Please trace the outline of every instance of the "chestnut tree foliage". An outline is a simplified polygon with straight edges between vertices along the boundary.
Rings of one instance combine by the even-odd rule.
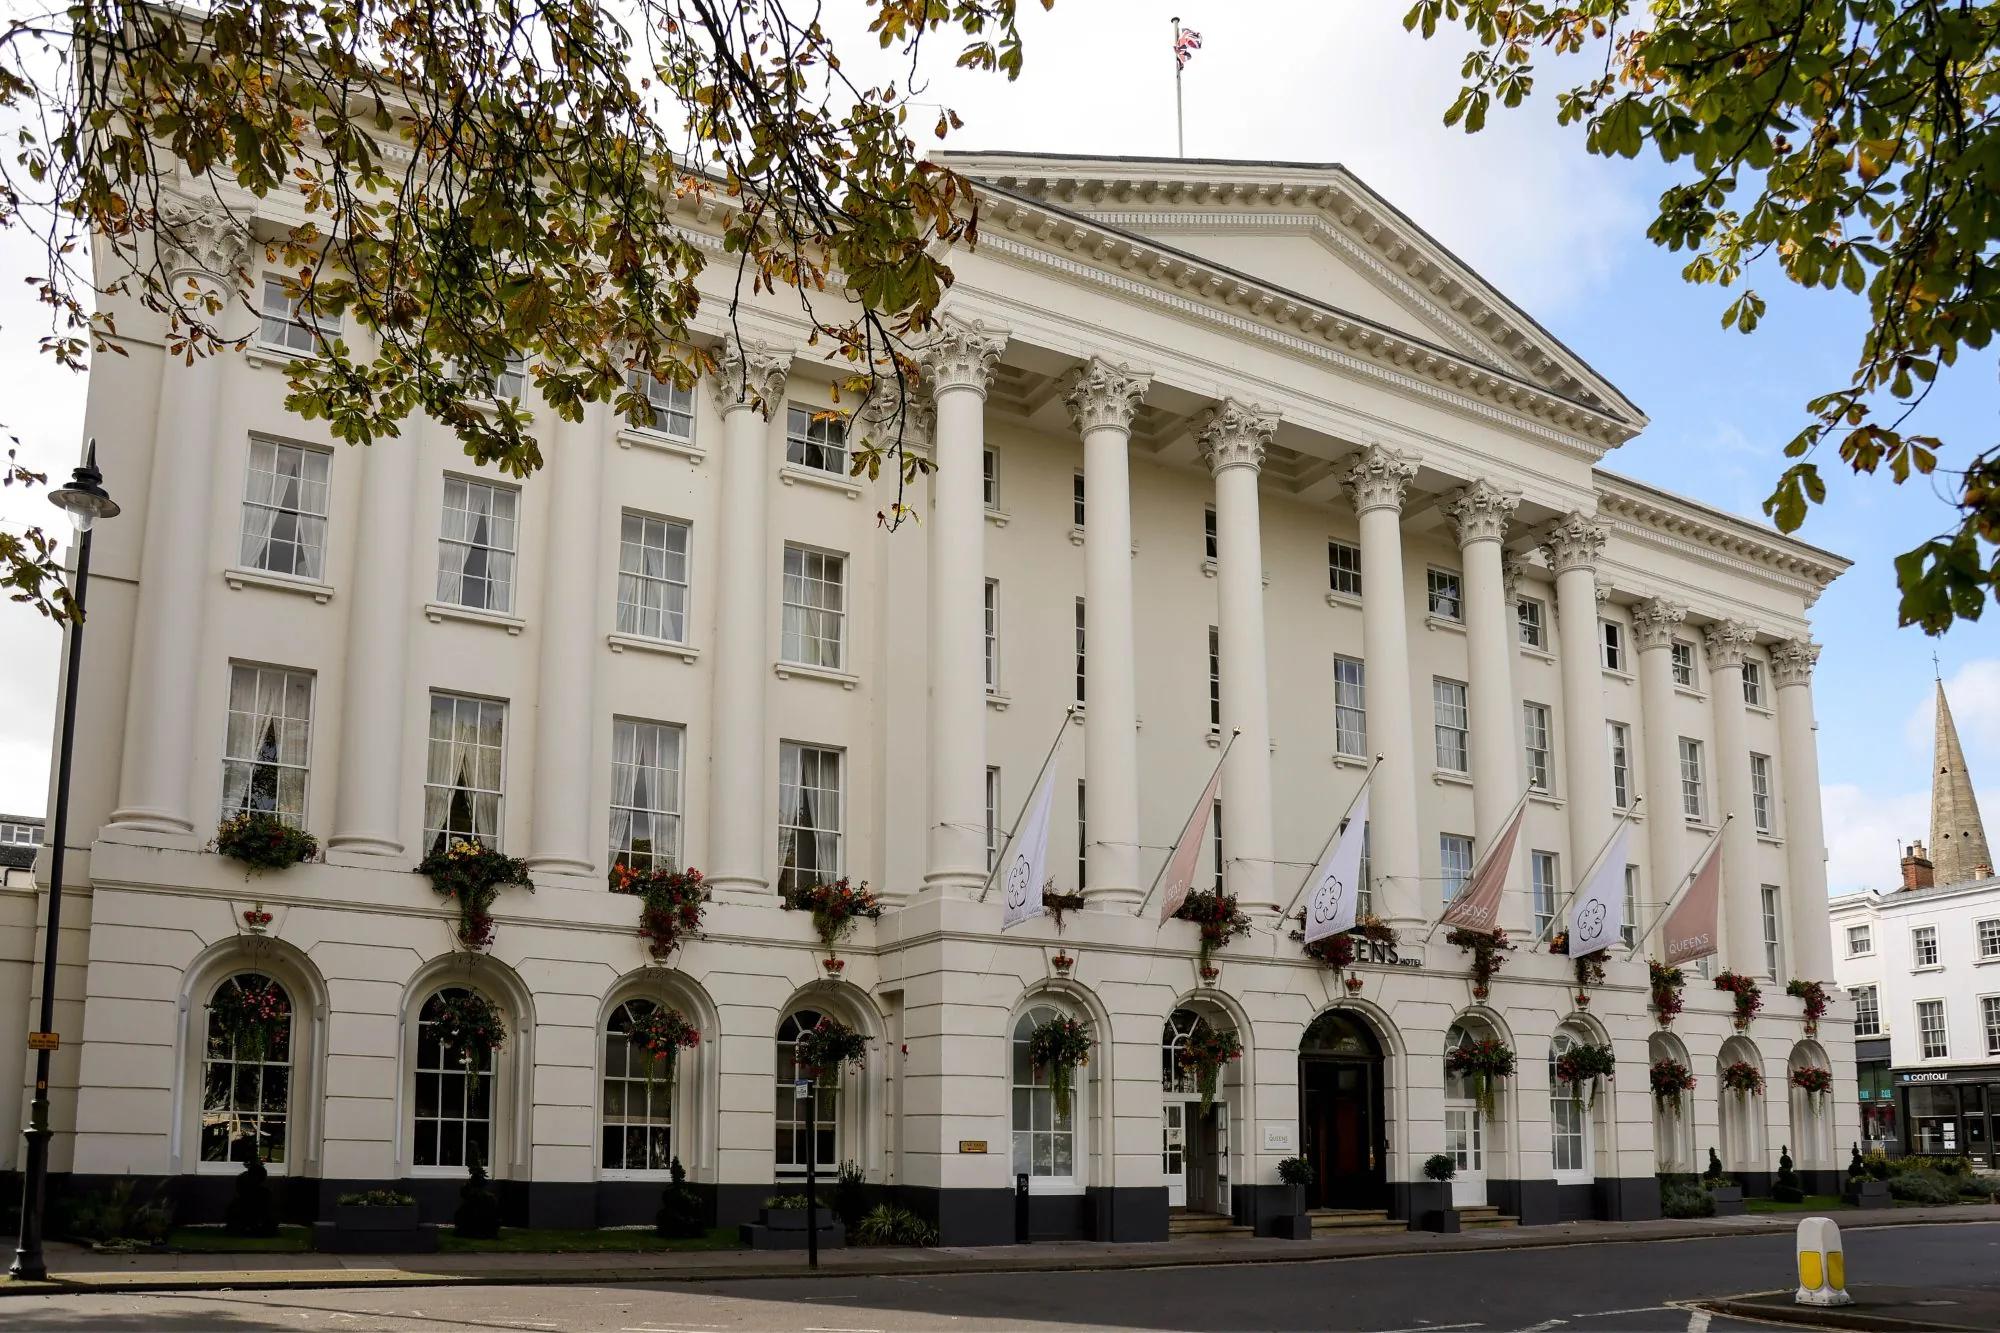
[[[1681,169],[1648,230],[1655,243],[1691,254],[1683,276],[1697,283],[1740,284],[1759,259],[1771,258],[1795,284],[1864,294],[1871,318],[1849,379],[1814,398],[1765,509],[1782,531],[1795,531],[1826,492],[1818,461],[1830,449],[1857,473],[1930,477],[1958,510],[1949,528],[1897,558],[1901,621],[1935,634],[1980,615],[1988,596],[2000,596],[2000,449],[1989,436],[1940,461],[1945,441],[1904,427],[1943,373],[1967,357],[1989,381],[1995,372],[1990,346],[2000,309],[2000,188],[2000,0],[1414,0],[1404,24],[1430,38],[1441,24],[1463,25],[1474,38],[1447,121],[1477,132],[1493,104],[1515,107],[1532,93],[1536,58],[1578,55],[1591,76],[1556,97],[1560,121],[1584,124],[1590,152],[1628,158],[1650,153]],[[1747,287],[1725,309],[1723,325],[1752,332],[1765,309],[1764,299]]]
[[[867,61],[882,77],[851,75],[811,0],[202,0],[177,8],[117,0],[78,0],[64,8],[9,19],[0,34],[0,123],[16,141],[0,153],[0,226],[34,234],[46,262],[27,275],[51,315],[42,349],[63,367],[122,352],[111,296],[164,315],[169,355],[190,360],[245,346],[257,327],[252,277],[278,271],[305,319],[367,336],[315,333],[315,354],[290,363],[287,407],[349,443],[378,444],[420,412],[455,430],[470,458],[524,478],[544,463],[522,401],[486,402],[511,356],[531,366],[526,401],[574,422],[593,401],[644,421],[644,377],[688,386],[713,360],[688,339],[706,263],[732,266],[730,323],[746,295],[795,296],[850,396],[905,382],[951,278],[947,249],[976,240],[977,213],[965,180],[921,157],[915,135],[943,136],[959,122],[949,110],[916,116],[928,54],[1014,78],[1022,60],[1016,0],[868,0],[852,7],[884,54]],[[225,298],[173,277],[165,257],[181,227],[216,224],[175,201],[201,176],[222,184],[223,206],[260,216],[248,270]],[[74,613],[47,531],[0,531],[0,585],[58,619]],[[855,449],[855,471],[910,480],[919,464],[899,448],[900,425]],[[722,236],[719,260],[680,225],[691,209]],[[41,483],[9,454],[7,484]]]

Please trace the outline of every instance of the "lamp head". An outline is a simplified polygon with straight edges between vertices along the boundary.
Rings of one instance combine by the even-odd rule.
[[[49,501],[67,512],[77,533],[89,532],[97,519],[115,517],[121,512],[119,504],[113,501],[102,485],[102,476],[95,463],[95,439],[88,444],[84,462],[75,469],[70,484],[50,492]]]

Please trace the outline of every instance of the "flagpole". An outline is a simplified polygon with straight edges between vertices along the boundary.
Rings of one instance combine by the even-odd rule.
[[[1591,863],[1586,874],[1574,880],[1574,886],[1548,924],[1539,932],[1530,952],[1537,952],[1560,921],[1566,920],[1569,910],[1584,886],[1591,882],[1621,829],[1629,822],[1633,814],[1645,798],[1638,795],[1624,811]]]
[[[1135,916],[1143,917],[1151,899],[1173,858],[1171,851],[1135,912]],[[1211,782],[1220,770],[1230,750],[1241,733],[1241,728],[1235,728],[1224,747],[1211,776]],[[1199,798],[1197,804],[1191,811],[1176,838],[1174,846],[1178,848],[1179,844],[1200,811]],[[1204,783],[1203,793],[1207,793],[1208,785]]]
[[[1697,877],[1700,870],[1719,841],[1726,826],[1735,816],[1731,812],[1711,836],[1702,853],[1697,855],[1671,898],[1660,910],[1646,930],[1637,937],[1634,945],[1627,955],[1628,962],[1644,947],[1647,941],[1684,897]]]
[[[1344,830],[1353,811],[1374,772],[1384,759],[1383,754],[1378,754],[1368,768],[1363,780],[1323,847],[1290,903],[1279,915],[1281,921],[1289,916],[1293,909],[1297,907],[1318,867],[1324,863],[1327,854]]]
[[[1077,709],[1072,705],[1065,714],[1056,738],[1029,788],[1029,796],[1022,806],[994,865],[990,868],[985,884],[977,901],[983,903],[990,892],[1000,868],[1006,864],[1006,854],[1011,848],[1030,805],[1071,724]]]
[[[1510,824],[1525,806],[1532,790],[1524,787],[1522,794],[1498,827],[1503,830]],[[1461,886],[1473,883],[1485,867],[1486,859],[1490,859],[1494,849],[1489,846],[1486,853],[1486,857],[1473,867]],[[1428,944],[1443,919],[1445,913],[1441,912],[1440,917],[1431,923],[1425,935],[1425,943]],[[1449,911],[1450,904],[1446,903],[1445,912]]]
[[[1184,126],[1182,110],[1181,80],[1183,63],[1180,56],[1179,47],[1181,29],[1179,16],[1171,18],[1173,37],[1171,48],[1174,53],[1176,66],[1175,83],[1176,105],[1177,157],[1184,157]]]

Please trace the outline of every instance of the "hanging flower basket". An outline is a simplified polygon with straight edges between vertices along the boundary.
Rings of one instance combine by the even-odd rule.
[[[1761,1096],[1764,1091],[1764,1076],[1757,1066],[1739,1060],[1721,1070],[1721,1081],[1724,1088],[1741,1096]]]
[[[507,1033],[504,1016],[497,1003],[470,989],[455,993],[439,994],[431,1011],[434,1031],[447,1058],[458,1058],[466,1068],[469,1088],[478,1087],[481,1066],[504,1047]]]
[[[1648,964],[1651,1003],[1656,1013],[1657,1021],[1662,1028],[1670,1027],[1674,1019],[1682,1012],[1684,1001],[1685,976],[1678,966],[1666,965],[1650,959]]]
[[[1821,982],[1793,979],[1786,984],[1786,995],[1801,999],[1804,1004],[1804,1036],[1816,1037],[1820,1019],[1824,1017],[1830,1006],[1831,998]]]
[[[1044,889],[1042,901],[1044,910],[1054,923],[1059,933],[1063,931],[1065,914],[1074,911],[1080,911],[1084,908],[1086,900],[1083,893],[1064,893],[1052,892],[1049,886],[1054,883],[1051,876]]]
[[[816,934],[831,957],[839,942],[850,936],[861,918],[876,919],[883,913],[879,898],[865,883],[855,887],[845,876],[837,880],[798,887],[782,897],[782,906],[787,910],[800,910],[810,912]]]
[[[1445,942],[1472,954],[1471,968],[1475,997],[1484,999],[1490,991],[1490,980],[1503,964],[1502,954],[1513,949],[1504,930],[1497,929],[1490,933],[1475,931],[1465,927],[1455,927],[1445,936]]]
[[[1687,1066],[1670,1057],[1652,1064],[1649,1073],[1649,1082],[1652,1095],[1657,1103],[1677,1113],[1681,1110],[1681,1096],[1693,1093],[1696,1086],[1695,1076]]]
[[[679,870],[662,867],[649,870],[639,870],[621,861],[612,866],[608,879],[613,892],[635,895],[640,901],[638,933],[649,940],[649,951],[656,960],[663,961],[699,933],[710,891],[698,869]]]
[[[291,1015],[288,1001],[280,989],[268,980],[239,977],[232,983],[219,988],[207,1008],[231,1040],[237,1060],[249,1063],[261,1063],[279,1035],[288,1027]]]
[[[1303,930],[1295,933],[1302,942],[1303,952],[1318,963],[1321,967],[1338,975],[1355,961],[1357,950],[1356,936],[1346,933],[1340,933],[1307,943],[1303,942]]]
[[[1593,1106],[1598,1079],[1614,1078],[1616,1062],[1612,1047],[1608,1044],[1580,1043],[1571,1047],[1557,1058],[1555,1070],[1557,1080],[1570,1085],[1576,1094],[1584,1100],[1587,1109]]]
[[[1753,1017],[1761,1010],[1763,1003],[1760,987],[1752,978],[1730,971],[1725,971],[1717,976],[1714,981],[1715,988],[1732,993],[1735,1005],[1734,1025],[1738,1031],[1747,1030]]]
[[[1496,1080],[1513,1076],[1516,1065],[1516,1055],[1510,1047],[1495,1038],[1483,1038],[1450,1048],[1445,1055],[1446,1074],[1466,1080],[1471,1086],[1474,1099],[1482,1112],[1490,1118],[1495,1114],[1497,1094]]]
[[[1586,991],[1592,986],[1603,985],[1606,975],[1603,954],[1597,953],[1571,959],[1577,985],[1580,992]]]
[[[243,811],[220,822],[212,845],[215,851],[255,869],[279,870],[314,859],[319,855],[319,844],[312,834],[288,824],[279,815],[266,811]]]
[[[843,1065],[858,1065],[866,1058],[867,1038],[852,1028],[831,1017],[822,1017],[814,1028],[801,1036],[796,1043],[797,1060],[814,1080],[823,1079]]]
[[[1220,1071],[1224,1065],[1241,1057],[1243,1050],[1240,1035],[1233,1029],[1218,1029],[1203,1023],[1193,1032],[1179,1049],[1178,1060],[1180,1067],[1193,1070],[1201,1100],[1201,1111],[1204,1115],[1212,1106],[1216,1096]]]
[[[1174,918],[1196,923],[1199,928],[1199,963],[1205,969],[1209,964],[1213,952],[1235,937],[1249,933],[1251,924],[1247,916],[1239,909],[1236,898],[1228,893],[1211,890],[1190,891]]]
[[[657,1005],[631,1021],[626,1033],[630,1046],[646,1055],[646,1082],[649,1094],[656,1080],[656,1074],[670,1084],[675,1080],[679,1051],[697,1046],[700,1040],[699,1032],[692,1022],[678,1010],[662,1005]]]
[[[1070,1116],[1075,1069],[1088,1065],[1092,1042],[1088,1029],[1080,1021],[1065,1015],[1060,1015],[1033,1029],[1029,1044],[1029,1057],[1033,1068],[1047,1070],[1055,1111],[1059,1121]]]
[[[490,910],[501,887],[510,884],[533,890],[526,863],[476,841],[454,840],[446,849],[429,854],[415,869],[430,878],[434,889],[441,895],[458,901],[460,918],[458,940],[469,950],[483,950],[491,945],[496,927]]]
[[[1358,918],[1357,923],[1351,933],[1369,941],[1385,944],[1396,944],[1399,940],[1399,934],[1394,928],[1373,914],[1364,914]]]
[[[1801,1066],[1790,1071],[1789,1080],[1791,1085],[1810,1095],[1823,1096],[1830,1094],[1832,1090],[1832,1076],[1830,1070],[1815,1066]]]

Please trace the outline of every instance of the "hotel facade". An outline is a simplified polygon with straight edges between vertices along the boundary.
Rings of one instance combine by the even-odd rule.
[[[702,324],[721,369],[688,394],[660,386],[645,429],[598,406],[564,424],[518,383],[549,465],[524,482],[473,466],[433,422],[359,449],[286,412],[284,363],[311,343],[252,243],[296,218],[185,182],[177,275],[240,295],[263,316],[248,351],[185,362],[141,310],[119,313],[130,356],[98,360],[86,424],[123,515],[97,529],[58,983],[53,1169],[79,1183],[129,1175],[172,1182],[185,1218],[220,1214],[234,1137],[254,1136],[302,1213],[358,1186],[398,1182],[446,1218],[471,1151],[486,1160],[517,1223],[577,1227],[649,1221],[672,1158],[734,1223],[805,1170],[851,1164],[958,1244],[1010,1243],[1022,1183],[1034,1238],[1165,1239],[1176,1209],[1265,1229],[1287,1207],[1277,1163],[1302,1154],[1317,1168],[1308,1206],[1407,1214],[1432,1153],[1456,1157],[1455,1200],[1531,1223],[1658,1216],[1657,1171],[1700,1169],[1709,1147],[1756,1182],[1784,1148],[1828,1180],[1857,1129],[1845,1001],[1809,1036],[1786,980],[1831,978],[1807,610],[1846,561],[1600,466],[1646,419],[1615,388],[1385,201],[1338,166],[987,155],[951,159],[981,185],[981,243],[962,255],[919,397],[832,420],[832,374],[783,302],[748,302],[725,340],[728,264],[712,270]],[[1671,1028],[1648,1008],[1647,939],[1579,1001],[1570,960],[1527,948],[1625,817],[1633,821],[1627,919],[1648,927],[1719,828],[1725,885],[1719,959],[1765,985],[1766,1010],[1738,1031],[1726,995],[1695,974]],[[1337,977],[1304,955],[1284,914],[1373,760],[1366,905],[1400,934]],[[1226,745],[1213,872],[1254,923],[1199,974],[1194,924],[1159,920],[1152,881]],[[1004,933],[987,875],[1059,734],[1051,873],[1085,907]],[[1526,818],[1500,922],[1518,943],[1483,1000],[1434,920],[1526,792]],[[503,889],[489,951],[459,948],[456,911],[412,867],[444,836],[474,836],[529,862],[535,889]],[[702,869],[714,889],[700,938],[656,960],[608,868],[654,860]],[[884,528],[890,486],[849,476],[847,441],[897,416],[937,469],[912,489],[920,521]],[[319,837],[324,860],[263,874],[207,850],[222,817],[270,808]],[[781,890],[839,874],[870,883],[886,909],[838,947],[838,971]],[[215,1030],[208,1005],[240,977],[271,978],[289,997],[292,1025],[257,1061]],[[867,1060],[821,1092],[810,1142],[789,1043],[822,1014],[868,1036]],[[501,1006],[509,1038],[477,1080],[436,1041],[436,996],[462,987]],[[1026,1035],[1056,1013],[1081,1020],[1095,1043],[1068,1117],[1057,1117]],[[0,888],[0,981],[37,994],[45,885]],[[676,1007],[701,1031],[670,1083],[647,1081],[623,1031],[651,1005]],[[1201,1025],[1235,1030],[1244,1048],[1206,1112],[1174,1053]],[[1444,1070],[1448,1046],[1492,1036],[1519,1057],[1490,1108]],[[1593,1100],[1553,1081],[1555,1057],[1576,1043],[1609,1043],[1618,1071]],[[1684,1062],[1699,1085],[1674,1113],[1650,1096],[1649,1066]],[[27,1089],[0,1109],[0,1167],[17,1166]],[[1766,1096],[1723,1093],[1717,1071],[1744,1060],[1765,1074]],[[1787,1095],[1789,1069],[1832,1069],[1834,1096]],[[0,1034],[0,1060],[28,1070],[19,1024]],[[714,229],[691,204],[684,225],[717,255]]]

